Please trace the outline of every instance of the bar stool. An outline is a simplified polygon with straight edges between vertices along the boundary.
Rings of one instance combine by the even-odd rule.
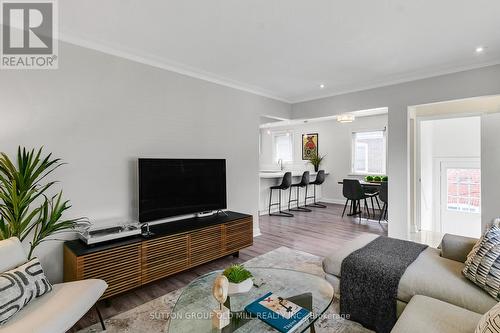
[[[309,207],[326,208],[327,206],[316,202],[316,186],[319,186],[324,183],[325,179],[325,171],[323,170],[319,170],[314,181],[309,184],[313,185],[314,191],[314,195],[312,196],[306,197],[306,202],[308,198],[309,199],[314,199],[313,204],[306,204],[307,207]]]
[[[269,212],[269,216],[293,217],[294,215],[290,213],[282,211],[281,208],[281,192],[284,190],[288,190],[286,189],[291,188],[292,178],[291,172],[286,172],[283,177],[280,185],[272,186],[270,188],[270,193],[269,206],[268,208]],[[272,198],[273,190],[278,190],[279,192],[279,199],[278,203],[272,203]],[[279,207],[279,213],[275,214],[276,213],[271,213],[271,207],[276,205],[280,206]]]
[[[290,192],[288,206],[288,210],[291,211],[296,211],[311,212],[312,210],[302,207],[299,206],[299,200],[300,188],[305,188],[304,205],[305,206],[306,205],[307,191],[308,186],[310,182],[310,178],[309,171],[305,171],[303,174],[300,182],[295,184],[292,184],[290,188]],[[292,199],[292,188],[296,188],[297,189],[296,194],[296,199]],[[292,208],[290,207],[292,202],[297,202],[297,206],[296,208]]]

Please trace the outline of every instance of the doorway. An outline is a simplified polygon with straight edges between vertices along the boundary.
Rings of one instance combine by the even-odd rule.
[[[417,117],[417,136],[418,150],[417,171],[418,183],[417,187],[418,213],[418,219],[417,224],[419,231],[428,231],[438,234],[443,234],[447,233],[472,237],[479,237],[481,233],[481,169],[480,165],[481,143],[481,120],[479,116],[459,117],[448,118],[424,117]]]

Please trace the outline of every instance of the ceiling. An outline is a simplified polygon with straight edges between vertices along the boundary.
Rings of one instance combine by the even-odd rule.
[[[293,103],[316,98],[386,85],[493,64],[500,63],[500,0],[422,0],[416,1],[374,0],[237,0],[147,0],[101,0],[69,1],[60,1],[60,35],[62,40],[200,78]],[[485,52],[479,56],[474,50],[479,45],[486,46]]]

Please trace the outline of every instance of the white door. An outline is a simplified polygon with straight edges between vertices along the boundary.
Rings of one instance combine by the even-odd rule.
[[[440,216],[441,232],[478,238],[481,234],[481,172],[479,159],[472,158],[468,159],[449,161],[441,161],[440,170]]]

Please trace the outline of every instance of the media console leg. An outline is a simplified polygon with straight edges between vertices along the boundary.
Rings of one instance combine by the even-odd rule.
[[[239,251],[236,252],[232,254],[234,258],[239,258]]]

